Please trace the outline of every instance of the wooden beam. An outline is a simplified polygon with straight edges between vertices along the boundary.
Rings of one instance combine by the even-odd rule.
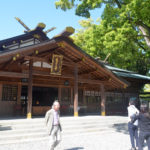
[[[68,66],[72,67],[74,64],[75,63],[69,62],[64,62],[64,60],[62,65],[67,66]]]
[[[18,78],[28,78],[29,77],[28,74],[20,73],[14,72],[10,72],[0,71],[0,77],[5,77]]]
[[[76,64],[72,58],[68,56],[70,56],[67,51],[67,55],[65,51],[64,53],[64,49],[60,48],[61,49],[57,49],[56,54],[61,55],[63,55],[64,59],[65,59],[69,62],[73,63],[75,66]]]
[[[27,112],[27,117],[28,119],[32,118],[32,81],[33,83],[32,78],[32,72],[33,60],[30,60],[29,65],[29,73],[28,86],[28,99]]]
[[[94,69],[93,70],[89,70],[79,73],[79,75],[82,75],[92,73],[98,70]]]
[[[51,65],[50,61],[48,59],[44,58],[37,57],[33,56],[25,56],[24,59],[26,61],[28,61],[32,59],[34,61],[46,62],[47,63]],[[70,62],[66,62],[64,60],[62,65],[65,66],[71,66],[71,67],[76,63]]]
[[[107,80],[105,81],[96,80],[86,79],[79,78],[78,81],[79,83],[83,83],[94,84],[99,84],[97,85],[103,84],[109,82]]]
[[[74,75],[75,80],[74,81],[74,116],[77,117],[78,117],[78,68],[79,67],[75,66]]]
[[[29,71],[25,71],[24,73],[10,72],[8,72],[0,71],[0,76],[3,77],[7,77],[22,78],[29,78],[29,74],[28,76]],[[73,79],[74,81],[74,77],[71,75],[62,75],[60,76],[52,75],[48,72],[44,72],[32,70],[32,75],[37,76],[41,76],[45,77],[43,76],[47,77],[45,76],[50,77],[57,77],[62,78],[66,79],[65,78],[69,79]],[[81,83],[96,84],[98,85],[108,83],[110,82],[107,80],[103,81],[97,80],[86,79],[80,78],[78,76],[78,82]]]
[[[48,62],[48,60],[40,57],[30,56],[26,56],[25,55],[24,60],[28,61],[26,60],[31,60],[31,58],[34,62],[35,61]]]
[[[119,87],[123,87],[124,85],[127,86],[129,86],[121,80],[117,78],[114,74],[103,66],[103,64],[101,64],[101,65],[97,63],[98,62],[92,60],[90,57],[86,57],[86,61],[88,61],[91,66],[93,65],[98,68],[99,72],[98,70],[99,74],[100,74],[100,73],[104,75],[102,76],[107,76],[105,75],[109,76],[114,80],[115,80],[117,86]],[[66,42],[62,42],[65,47],[65,49],[69,49],[69,50],[71,49],[74,54],[74,55],[82,57],[85,57],[85,54],[80,52],[81,51],[79,51],[74,47],[70,45]]]

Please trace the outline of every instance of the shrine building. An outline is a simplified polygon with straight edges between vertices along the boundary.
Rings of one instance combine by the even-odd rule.
[[[69,36],[74,33],[74,29],[70,27],[66,27],[64,31],[58,35],[50,39],[47,37],[46,33],[44,33],[42,24],[40,24],[33,30],[29,31],[22,35],[0,41],[0,116],[27,116],[27,118],[31,118],[33,116],[37,116],[44,115],[46,111],[50,108],[54,100],[59,100],[61,105],[60,111],[62,115],[75,115],[73,116],[92,114],[110,115],[123,114],[127,113],[128,102],[130,97],[135,97],[139,98],[140,91],[144,84],[150,83],[150,77],[144,76],[131,71],[120,69],[93,58],[78,47]]]

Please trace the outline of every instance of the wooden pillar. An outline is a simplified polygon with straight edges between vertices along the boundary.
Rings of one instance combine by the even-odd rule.
[[[61,101],[61,87],[59,87],[58,90],[58,100]]]
[[[83,90],[83,103],[86,107],[86,102],[85,91],[85,87]]]
[[[126,106],[127,108],[126,103],[125,99],[126,101],[125,96],[125,91],[124,90],[120,91],[122,92],[122,104],[123,108],[122,109],[125,114],[126,111]]]
[[[71,87],[71,106],[73,103],[73,87]]]
[[[3,86],[4,85],[0,84],[0,102],[2,99],[2,94],[3,90],[2,92],[3,88]]]
[[[21,83],[19,83],[18,86],[17,99],[17,105],[21,105],[21,86],[22,88]]]
[[[106,107],[105,109],[106,98],[104,86],[103,84],[100,85],[101,93],[101,115],[104,116],[106,115]]]
[[[29,73],[28,86],[28,99],[27,112],[27,117],[28,119],[32,118],[32,81],[33,83],[32,78],[32,72],[33,60],[30,60],[29,65]]]
[[[74,83],[74,116],[77,117],[78,117],[78,68],[79,67],[75,66],[74,75],[75,78]]]

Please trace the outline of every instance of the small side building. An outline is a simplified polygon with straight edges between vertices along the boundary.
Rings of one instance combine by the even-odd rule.
[[[114,67],[107,64],[106,63],[105,67],[113,72],[117,77],[122,79],[126,82],[128,82],[128,87],[123,90],[120,90],[120,89],[110,92],[107,93],[106,103],[107,107],[106,105],[107,110],[107,114],[127,114],[127,108],[129,101],[130,98],[132,97],[136,97],[137,99],[137,107],[141,106],[140,105],[140,97],[141,91],[144,86],[146,83],[150,83],[150,77],[138,74],[132,71],[130,71]]]

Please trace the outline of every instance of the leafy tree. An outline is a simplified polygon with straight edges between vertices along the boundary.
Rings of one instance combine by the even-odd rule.
[[[83,28],[76,33],[73,38],[78,45],[87,52],[94,57],[99,56],[104,59],[108,53],[112,53],[109,59],[109,63],[119,67],[135,71],[142,74],[146,74],[149,70],[150,59],[149,61],[150,54],[150,0],[60,0],[55,3],[57,8],[60,8],[64,10],[70,9],[76,6],[76,15],[77,15],[89,18],[90,16],[90,11],[96,8],[100,8],[104,3],[105,8],[100,20],[99,24],[95,24],[91,19],[81,21],[80,24]]]
[[[146,84],[144,88],[144,92],[150,92],[150,84]]]

